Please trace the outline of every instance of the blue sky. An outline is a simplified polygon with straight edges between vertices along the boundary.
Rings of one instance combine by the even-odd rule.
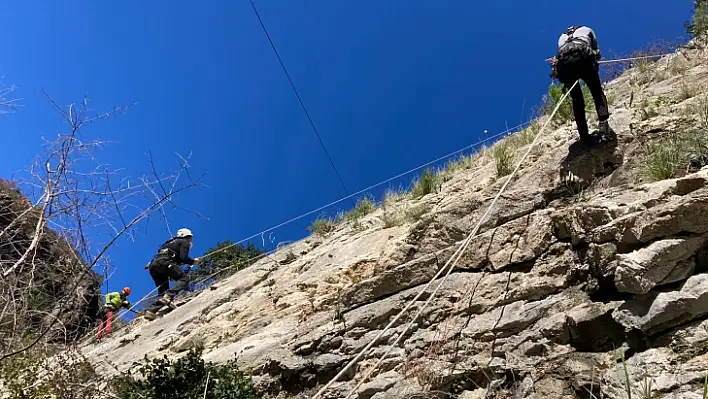
[[[194,257],[221,240],[237,241],[346,195],[307,121],[247,0],[192,3],[177,1],[67,2],[2,2],[0,36],[4,38],[0,71],[5,84],[15,84],[23,106],[17,113],[0,117],[3,153],[0,176],[7,178],[28,165],[41,146],[41,136],[53,136],[64,127],[41,94],[42,88],[61,105],[89,97],[92,109],[107,110],[116,105],[138,102],[128,113],[96,124],[85,135],[118,142],[101,153],[99,160],[124,169],[126,177],[150,173],[146,155],[150,150],[160,166],[172,165],[176,153],[191,154],[194,174],[207,173],[204,182],[209,185],[181,197],[180,204],[206,214],[208,221],[183,212],[172,213],[172,227],[188,226],[195,232]],[[312,1],[256,0],[257,7],[350,193],[480,140],[485,129],[492,134],[524,121],[549,85],[547,57],[554,55],[557,36],[570,24],[588,24],[596,30],[604,54],[626,54],[655,39],[678,40],[691,10],[691,1],[628,0],[504,2],[480,1]],[[155,287],[143,267],[168,233],[153,222],[132,241],[122,239],[110,253],[116,271],[108,286],[113,290],[130,283],[135,300]],[[277,242],[302,238],[314,215],[271,232]],[[408,185],[414,176],[406,176],[394,183]],[[386,185],[372,193],[379,196]]]

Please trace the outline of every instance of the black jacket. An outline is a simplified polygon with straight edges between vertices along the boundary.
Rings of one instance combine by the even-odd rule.
[[[177,237],[169,240],[162,245],[155,258],[154,261],[161,263],[171,263],[179,265],[185,264],[192,265],[194,264],[194,259],[189,256],[190,244],[189,239]]]

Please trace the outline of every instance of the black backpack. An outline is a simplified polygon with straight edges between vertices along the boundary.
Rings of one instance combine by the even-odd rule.
[[[145,267],[147,271],[151,265],[157,260],[163,261],[166,260],[173,260],[177,255],[169,244],[180,238],[178,237],[173,237],[165,242],[159,246],[157,253]]]

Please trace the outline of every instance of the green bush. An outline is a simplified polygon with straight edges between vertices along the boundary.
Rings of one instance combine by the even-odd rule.
[[[335,229],[337,224],[334,220],[326,218],[317,218],[309,227],[308,225],[308,230],[312,233],[321,237],[325,237]]]
[[[648,144],[646,159],[642,171],[642,177],[648,181],[657,181],[676,177],[679,173],[688,169],[692,165],[705,165],[708,160],[708,138],[706,138],[704,132],[695,132],[680,134],[670,134],[652,141]]]
[[[184,356],[176,360],[168,360],[166,356],[150,360],[146,359],[137,370],[140,378],[125,375],[114,379],[111,385],[116,396],[121,399],[199,399],[204,397],[212,399],[258,399],[250,377],[238,369],[235,359],[223,364],[216,364],[204,361],[201,357],[202,348],[193,348]]]
[[[359,200],[353,209],[346,213],[345,217],[351,224],[358,225],[359,220],[363,217],[372,212],[376,210],[377,207],[375,201],[368,197]]]
[[[48,362],[50,354],[38,348],[34,348],[12,357],[0,363],[0,381],[4,392],[11,394],[11,398],[36,398],[53,397],[65,399],[81,399],[89,397],[98,389],[98,385],[103,379],[97,375],[92,364],[80,354],[68,351],[61,356],[53,358]],[[33,338],[28,335],[22,344],[30,342]]]
[[[229,276],[242,269],[249,266],[257,261],[266,251],[257,247],[251,242],[244,246],[240,244],[234,245],[230,240],[220,242],[215,246],[209,249],[206,253],[218,252],[204,258],[200,264],[189,273],[189,279],[191,283],[197,283],[207,278],[220,279]]]
[[[438,192],[441,187],[440,179],[433,171],[426,167],[421,177],[416,181],[412,190],[412,196],[417,199],[422,197],[425,195]]]
[[[497,177],[502,177],[507,175],[512,172],[512,167],[513,155],[514,149],[510,143],[509,140],[505,139],[498,142],[492,149],[492,156],[495,162],[496,170]]]

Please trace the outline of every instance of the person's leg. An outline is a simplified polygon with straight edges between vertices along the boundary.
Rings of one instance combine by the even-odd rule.
[[[573,54],[564,59],[559,60],[557,67],[558,80],[563,84],[565,91],[571,90],[570,94],[574,117],[581,141],[585,142],[589,142],[590,138],[585,113],[585,103],[580,82],[576,83],[581,77],[579,61],[577,54]]]
[[[592,95],[598,117],[598,129],[604,140],[611,141],[615,141],[617,138],[615,133],[609,125],[609,111],[607,101],[600,78],[597,64],[593,61],[588,60],[582,72],[582,77]]]
[[[96,339],[100,339],[101,338],[103,333],[104,325],[105,322],[102,320],[99,325],[98,330],[96,335]]]
[[[580,139],[586,141],[589,137],[589,129],[587,123],[585,112],[585,101],[579,81],[572,89],[570,94],[572,101],[572,106],[577,129],[579,133]],[[572,86],[576,82],[572,82],[566,85],[566,87]]]
[[[158,289],[158,294],[156,300],[145,310],[149,313],[156,313],[164,305],[163,301],[163,297],[168,290],[169,286],[169,275],[162,268],[158,266],[150,269],[150,273]]]
[[[166,271],[166,267],[162,265],[155,265],[149,269],[150,274],[153,280],[158,291],[158,297],[162,297],[169,288],[169,275]]]
[[[108,310],[106,314],[105,327],[105,332],[108,334],[112,334],[112,323],[113,311]]]
[[[179,267],[175,265],[170,270],[170,278],[175,282],[172,288],[167,291],[167,293],[172,299],[178,293],[183,290],[187,289],[189,285],[188,277],[186,273]]]
[[[581,72],[581,79],[584,81],[592,95],[599,121],[606,121],[609,117],[609,113],[607,101],[601,82],[597,65],[588,59]]]

